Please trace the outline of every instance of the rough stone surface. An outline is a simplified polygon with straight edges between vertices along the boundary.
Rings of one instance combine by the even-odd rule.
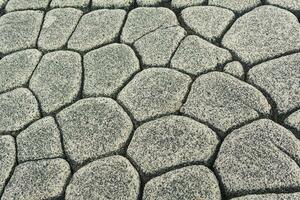
[[[0,9],[4,8],[6,4],[8,1],[9,0],[0,0]]]
[[[80,89],[82,68],[81,63],[81,56],[77,53],[69,51],[55,51],[47,54],[43,56],[39,64],[34,72],[29,84],[29,86],[36,95],[41,105],[42,111],[48,114],[55,111],[68,104],[74,101],[78,94]]]
[[[166,8],[162,8],[161,7],[157,8],[137,8],[130,11],[121,35],[121,40],[122,42],[131,44],[135,42],[137,40],[145,35],[158,29],[161,28],[169,27],[174,25],[178,25],[178,21],[175,14],[170,10]]]
[[[220,72],[212,72],[201,76],[193,83],[191,91],[186,102],[181,109],[181,112],[196,118],[207,123],[224,132],[225,132],[248,121],[255,119],[263,115],[267,115],[270,113],[271,107],[266,99],[261,92],[252,86],[228,74]]]
[[[300,10],[300,1],[298,0],[266,0],[266,3],[278,6],[294,12],[299,12]]]
[[[243,66],[240,62],[236,61],[232,61],[234,62],[231,62],[225,65],[224,69],[224,73],[225,72],[240,79],[243,79],[245,75],[245,72]]]
[[[28,124],[33,121],[39,119],[40,115],[38,108],[38,104],[37,101],[33,95],[28,89],[22,88],[18,88],[6,93],[0,95],[0,133],[15,132],[23,128]]]
[[[103,0],[92,0],[92,7],[95,8],[119,8],[128,9],[133,5],[134,1],[135,0],[109,0],[111,1]]]
[[[156,30],[145,35],[137,40],[134,44],[134,46],[141,57],[142,63],[147,66],[155,67],[162,66],[166,66],[169,62],[174,52],[177,48],[180,42],[184,37],[186,33],[184,29],[179,26],[171,26],[173,27],[161,28]]]
[[[84,56],[84,83],[83,92],[84,96],[97,96],[102,95],[109,96],[115,94],[133,74],[139,70],[139,61],[134,52],[129,46],[122,44],[118,44],[114,43],[106,46],[92,51],[88,53]]]
[[[60,138],[60,133],[58,128],[54,121],[53,117],[46,117],[35,122],[28,127],[17,136],[18,156],[18,162],[22,162],[30,160],[45,159],[58,157],[62,157],[63,153]]]
[[[214,175],[209,169],[203,166],[199,165],[200,166],[195,165],[171,171],[160,176],[152,179],[148,182],[146,184],[144,189],[143,200],[188,200],[195,199],[200,200],[204,199],[215,200],[221,200],[221,194],[216,177]]]
[[[95,161],[83,167],[75,173],[70,183],[67,188],[66,193],[66,200],[81,199],[97,200],[100,199],[129,200],[137,200],[138,197],[140,184],[139,175],[135,169],[128,160],[123,157],[119,156],[112,156]]]
[[[10,180],[5,189],[1,200],[24,200],[31,199],[29,200],[52,199],[57,199],[63,196],[63,191],[71,172],[69,165],[65,160],[61,159],[49,159],[51,160],[32,161],[20,164],[16,167],[14,172]]]
[[[269,61],[253,67],[248,74],[248,81],[253,84],[258,86],[267,92],[276,104],[277,109],[279,114],[283,114],[296,108],[300,108],[300,70],[299,66],[300,62],[300,53],[296,53],[298,54],[294,54]]]
[[[300,170],[299,166],[300,162],[300,142],[290,131],[270,120],[263,119],[254,122],[234,131],[229,135],[225,139],[221,146],[219,153],[214,166],[219,176],[227,195],[232,195],[249,194],[259,192],[271,192],[282,191],[293,188],[299,188],[300,184]]]
[[[210,5],[218,6],[233,10],[234,11],[238,13],[242,13],[251,9],[261,4],[261,0],[238,0],[240,1],[234,0],[209,0],[208,3]]]
[[[171,0],[136,0],[138,6],[157,6],[163,3],[165,3]]]
[[[5,54],[22,49],[35,47],[41,25],[42,24],[43,12],[39,11],[19,11],[6,14],[0,18],[0,53]]]
[[[113,100],[109,98],[87,98],[79,101],[67,108],[61,111],[57,116],[58,122],[62,131],[64,145],[66,154],[76,167],[89,160],[96,159],[107,154],[120,150],[126,142],[133,128],[132,122],[120,105],[119,105]]]
[[[281,193],[283,194],[269,194],[253,195],[249,195],[236,198],[230,199],[233,200],[295,200],[300,199],[300,193],[295,193],[285,194]]]
[[[84,15],[81,19],[75,31],[68,42],[68,48],[80,51],[86,51],[103,45],[114,41],[119,35],[126,13],[124,10],[118,10],[120,9],[113,10],[103,9],[101,10],[96,10]]]
[[[286,118],[284,122],[285,122],[286,126],[287,124],[288,126],[293,128],[300,132],[300,110],[296,111],[290,115],[289,114],[288,118]]]
[[[220,39],[226,29],[235,18],[235,14],[231,11],[227,9],[222,8],[213,6],[194,6],[185,9],[181,12],[181,16],[185,25],[195,33],[211,41],[215,41]]]
[[[172,59],[170,64],[172,68],[175,68],[191,74],[196,75],[209,71],[217,69],[217,67],[232,59],[232,57],[229,51],[216,46],[204,40],[197,36],[192,35],[186,37],[181,43],[174,55]]]
[[[187,92],[191,79],[190,77],[177,71],[165,68],[150,68],[143,71],[139,73],[127,84],[123,90],[119,93],[118,98],[131,113],[137,121],[143,121],[157,116],[174,112],[178,111]]]
[[[74,8],[57,8],[59,9],[54,9],[48,12],[47,12],[39,38],[38,43],[39,48],[41,48],[47,50],[52,50],[59,49],[65,46],[68,40],[75,28],[83,12]]]
[[[210,129],[206,126],[187,117],[171,115],[173,116],[164,117],[144,124],[138,128],[135,132],[132,140],[127,151],[128,155],[132,158],[145,174],[154,174],[179,165],[192,163],[195,162],[206,164],[208,164],[215,152],[219,141],[217,135]]]
[[[42,55],[43,54],[39,51],[35,49],[27,49],[29,50],[20,51],[8,55],[4,57],[0,60],[0,93],[19,87],[24,86],[29,80],[29,79],[37,65]]]
[[[196,6],[201,5],[206,1],[204,0],[172,0],[171,5],[172,7],[176,9],[180,9],[185,8],[191,6]]]
[[[77,1],[73,0],[52,0],[50,6],[53,7],[69,7],[86,8],[89,4],[90,0],[75,0]]]
[[[283,9],[268,5],[256,8],[238,19],[236,21],[223,38],[222,44],[236,53],[239,58],[244,62],[250,64],[254,64],[258,62],[267,60],[281,55],[285,53],[295,51],[300,49],[300,26],[297,17],[290,12]]]
[[[9,0],[5,8],[6,11],[9,12],[18,10],[35,9],[46,9],[50,1],[51,0]]]

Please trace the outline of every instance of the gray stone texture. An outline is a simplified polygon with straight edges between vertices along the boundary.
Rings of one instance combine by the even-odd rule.
[[[232,62],[226,64],[224,68],[224,72],[225,72],[240,79],[244,79],[245,75],[245,72],[243,66],[240,62],[236,61],[232,61]]]
[[[197,6],[201,5],[206,1],[204,0],[172,0],[171,2],[171,6],[176,9],[181,9],[192,6]]]
[[[181,43],[178,48],[170,62],[171,68],[175,68],[183,71],[190,74],[197,75],[209,71],[217,69],[218,66],[230,61],[232,57],[229,51],[214,45],[199,37],[194,35],[190,35],[185,38]]]
[[[214,167],[220,178],[226,194],[234,196],[246,194],[252,194],[264,192],[269,192],[286,191],[300,187],[300,170],[299,166],[300,162],[300,142],[290,131],[270,120],[266,119],[262,119],[254,122],[234,131],[226,137],[222,144],[217,158],[215,162]]]
[[[221,193],[219,188],[218,181],[212,172],[207,168],[203,166],[199,165],[194,165],[171,171],[160,176],[152,179],[146,183],[144,190],[143,196],[143,200],[192,200],[190,199],[201,200],[221,200]]]
[[[18,162],[24,162],[29,160],[46,159],[59,157],[63,157],[63,154],[60,137],[60,133],[58,128],[53,118],[54,117],[45,117],[35,122],[18,134],[16,141],[17,141],[18,151]]]
[[[86,8],[89,4],[90,0],[52,0],[50,6],[53,7],[71,7],[82,8]]]
[[[300,49],[300,26],[297,17],[288,11],[277,7],[267,5],[256,8],[237,19],[230,29],[224,36],[222,42],[223,45],[234,52],[244,63],[253,64],[270,59],[284,54],[288,52],[292,52]]]
[[[112,42],[119,36],[120,32],[126,13],[124,10],[116,9],[112,10],[106,9],[99,10],[93,11],[84,15],[79,22],[78,26],[77,26],[75,31],[72,35],[68,42],[68,48],[80,51],[87,51],[92,49]]]
[[[84,96],[99,96],[101,95],[110,96],[116,93],[125,83],[130,77],[140,69],[139,61],[134,52],[130,47],[124,44],[120,44],[114,43],[89,52],[84,57],[84,83],[83,92]]]
[[[300,194],[299,192],[297,193],[291,193],[283,194],[285,193],[277,194],[274,193],[270,194],[264,194],[250,195],[234,198],[230,199],[233,200],[296,200],[300,199]]]
[[[129,111],[137,121],[142,121],[166,114],[171,113],[178,111],[182,104],[182,102],[188,90],[188,87],[191,82],[191,78],[184,74],[174,70],[165,68],[149,68],[139,73],[127,84],[123,90],[119,93],[118,98]]]
[[[29,200],[54,199],[58,199],[62,197],[64,193],[64,189],[67,183],[67,181],[71,173],[69,165],[65,160],[61,159],[51,159],[49,160],[32,161],[20,164],[16,167],[14,172],[5,189],[1,200]]]
[[[125,200],[137,200],[138,198],[140,184],[139,175],[135,169],[127,159],[121,156],[113,156],[100,159],[88,164],[77,171],[74,175],[70,183],[67,188],[65,200],[87,200],[85,199],[94,200],[102,199]]]
[[[39,31],[42,24],[43,12],[39,11],[16,11],[18,12],[13,12],[3,15],[0,19],[0,53],[5,54],[11,53],[11,52],[27,48],[31,48],[36,46],[36,42],[38,37]]]
[[[49,51],[51,50],[60,49],[64,47],[75,28],[79,20],[83,13],[83,12],[77,9],[73,8],[58,8],[56,9],[50,10],[46,15],[38,41],[38,47]]]
[[[171,0],[136,0],[138,6],[157,6],[163,3],[165,3]]]
[[[299,12],[300,10],[300,1],[298,0],[266,0],[266,3],[281,7],[285,9],[289,10],[293,12]]]
[[[104,0],[92,0],[92,7],[95,8],[119,8],[128,9],[133,5],[135,0]]]
[[[48,5],[50,2],[50,0],[9,0],[5,8],[6,11],[9,12],[18,10],[41,9],[46,9]]]
[[[4,8],[8,1],[9,0],[0,0],[0,9]]]
[[[245,12],[261,4],[261,0],[209,0],[208,3],[210,5],[218,6],[229,9],[233,10],[234,12],[241,13]]]
[[[294,112],[285,119],[284,123],[290,127],[291,127],[295,129],[300,132],[300,110]]]
[[[42,111],[48,114],[57,110],[64,106],[73,102],[78,95],[80,89],[82,68],[81,63],[81,58],[80,54],[74,52],[68,51],[55,51],[57,52],[46,53],[42,58],[39,64],[34,72],[30,81],[29,86],[36,95],[41,105]]]

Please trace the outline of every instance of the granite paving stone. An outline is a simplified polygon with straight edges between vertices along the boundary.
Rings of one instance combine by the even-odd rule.
[[[95,8],[116,8],[129,9],[134,4],[135,0],[109,0],[111,1],[103,0],[92,0],[92,7]]]
[[[261,4],[261,0],[238,0],[240,1],[234,0],[208,0],[208,4],[211,5],[223,7],[234,11],[238,13],[242,13],[247,11]]]
[[[144,7],[149,6],[158,6],[164,3],[166,3],[171,0],[136,0],[138,6],[146,6]]]
[[[89,4],[90,0],[75,0],[77,1],[71,0],[52,0],[50,6],[51,7],[58,7],[62,8],[67,7],[84,8],[86,8]]]
[[[266,0],[266,3],[277,6],[281,7],[294,12],[299,12],[300,10],[300,1],[298,0]]]
[[[9,0],[7,4],[6,5],[5,10],[8,12],[10,12],[18,10],[42,9],[46,9],[48,5],[50,2],[50,0]]]
[[[204,2],[205,4],[205,0],[172,0],[171,2],[171,6],[175,9],[181,9],[192,6],[198,6],[203,4]]]
[[[240,62],[236,61],[232,61],[232,62],[226,64],[224,68],[224,72],[225,72],[240,79],[243,79],[245,76],[245,71],[243,66]]]
[[[284,121],[284,123],[290,127],[294,128],[295,129],[300,132],[300,110],[298,110],[294,112],[287,117]]]
[[[278,194],[272,193],[274,194],[269,194],[253,195],[249,195],[236,198],[230,199],[233,200],[295,200],[300,199],[300,194],[299,192],[297,193],[291,193],[283,194],[285,193]]]

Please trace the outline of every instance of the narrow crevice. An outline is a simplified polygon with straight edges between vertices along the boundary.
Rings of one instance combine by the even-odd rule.
[[[39,118],[43,118],[45,115],[45,113],[42,108],[42,105],[38,97],[34,92],[33,90],[32,90],[28,87],[27,89],[30,91],[35,98],[37,102],[39,114]]]

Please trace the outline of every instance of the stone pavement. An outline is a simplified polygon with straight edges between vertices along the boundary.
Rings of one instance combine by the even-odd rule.
[[[300,0],[48,0],[0,0],[0,200],[214,200],[300,200]]]

